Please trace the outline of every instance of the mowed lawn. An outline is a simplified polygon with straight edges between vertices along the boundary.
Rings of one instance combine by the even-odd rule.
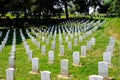
[[[42,55],[41,51],[29,38],[26,33],[25,29],[23,29],[23,33],[26,39],[26,40],[30,46],[30,49],[33,50],[33,56],[39,58],[39,63],[40,71],[42,71],[47,70],[51,72],[51,80],[64,80],[57,77],[57,75],[59,75],[61,70],[60,69],[60,63],[61,59],[68,59],[69,61],[69,73],[71,76],[70,80],[88,80],[89,75],[98,74],[98,62],[103,61],[103,52],[105,52],[106,48],[107,44],[108,46],[109,39],[112,35],[113,36],[117,39],[116,40],[112,61],[113,66],[109,68],[109,77],[111,77],[115,79],[116,80],[120,80],[120,19],[118,18],[108,18],[107,17],[106,22],[103,27],[92,34],[92,35],[83,40],[84,41],[78,44],[80,45],[76,46],[73,46],[73,49],[71,50],[66,49],[68,48],[67,42],[63,41],[65,48],[65,56],[59,56],[59,43],[58,36],[57,34],[56,49],[54,50],[55,56],[55,63],[53,64],[48,64],[48,51],[52,51],[51,46],[52,39],[50,40],[50,44],[45,46],[47,51],[45,55]],[[24,47],[20,34],[19,29],[17,29],[16,44],[16,51],[15,70],[15,79],[18,80],[40,80],[40,74],[35,74],[35,75],[28,73],[32,70],[32,66],[31,61],[28,60],[28,56]],[[0,80],[5,79],[6,79],[6,69],[9,68],[8,57],[9,59],[10,54],[9,54],[12,47],[13,31],[14,30],[11,30],[9,38],[5,47],[2,53],[0,53]],[[86,42],[92,38],[90,37],[95,37],[96,39],[96,45],[92,46],[92,50],[88,51],[87,50],[87,55],[85,58],[81,57],[80,56],[80,61],[82,65],[81,67],[74,67],[72,64],[73,60],[72,59],[72,55],[74,51],[79,51],[80,53],[81,47],[82,45],[86,45]],[[7,30],[2,30],[4,31],[2,36],[0,39],[0,44],[1,42],[5,36]],[[45,43],[41,43],[41,45],[45,45]],[[41,40],[37,38],[38,41],[42,41]],[[64,37],[63,38],[64,40]]]

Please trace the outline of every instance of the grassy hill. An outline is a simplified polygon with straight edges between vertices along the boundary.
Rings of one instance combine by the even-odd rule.
[[[116,38],[116,42],[114,51],[114,55],[112,59],[113,66],[110,68],[109,69],[109,77],[111,77],[115,79],[115,80],[119,80],[120,78],[120,40],[120,18],[108,18],[107,17],[106,22],[103,27],[94,33],[77,46],[73,46],[73,50],[67,50],[67,44],[68,43],[64,42],[65,50],[65,56],[61,57],[57,55],[59,55],[59,47],[58,43],[55,44],[57,44],[56,48],[57,47],[54,51],[55,55],[55,63],[53,64],[48,64],[48,55],[43,55],[41,54],[41,50],[30,40],[26,34],[25,29],[24,32],[23,32],[27,41],[30,46],[30,49],[33,50],[33,56],[39,58],[40,67],[40,71],[46,70],[50,71],[52,76],[52,80],[64,80],[62,79],[57,78],[57,75],[61,74],[60,73],[60,60],[63,59],[68,59],[69,61],[69,72],[72,77],[70,80],[88,80],[89,75],[98,74],[98,63],[99,61],[103,61],[103,53],[106,49],[106,47],[108,44],[109,39],[112,35],[113,36]],[[29,60],[28,62],[28,57],[27,55],[20,36],[19,30],[17,30],[17,40],[16,49],[16,53],[15,68],[16,66],[15,72],[15,76],[16,80],[40,80],[40,74],[33,75],[28,73],[32,70],[31,62]],[[92,49],[91,51],[87,51],[87,57],[83,58],[84,57],[79,58],[81,59],[80,62],[84,65],[81,67],[74,67],[72,64],[72,55],[73,51],[80,51],[81,44],[82,45],[86,45],[86,41],[90,40],[91,37],[95,37],[96,39],[96,45],[92,47]],[[4,48],[2,53],[0,53],[0,79],[5,79],[6,77],[6,75],[5,70],[9,67],[8,63],[8,59],[10,55],[10,52],[12,44],[12,38],[13,33],[11,32],[9,39],[5,48]],[[51,50],[51,44],[46,46],[47,48],[47,52]],[[0,44],[3,39],[5,35],[5,32],[1,39],[0,40]],[[42,45],[46,44],[44,43],[40,44]],[[40,39],[36,39],[39,41],[40,41]],[[56,42],[58,42],[58,39],[57,40]],[[58,34],[57,37],[58,38]],[[52,41],[51,39],[50,41]]]

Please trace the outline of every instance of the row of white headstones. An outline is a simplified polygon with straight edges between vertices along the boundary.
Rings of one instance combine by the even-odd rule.
[[[56,36],[57,30],[58,30],[59,35],[59,39],[62,35],[60,34],[63,33],[65,37],[66,34],[68,34],[72,40],[74,35],[76,38],[76,36],[81,34],[82,32],[86,32],[92,28],[96,29],[94,28],[96,25],[96,28],[102,25],[105,21],[101,23],[100,21],[95,22],[91,21],[92,22],[87,23],[89,22],[86,23],[86,22],[80,24],[82,25],[78,26],[68,26],[70,27],[62,26],[54,26],[47,28],[49,29],[43,30],[38,30],[38,32],[39,32],[43,35],[47,35],[48,33],[49,36],[48,37],[52,36],[52,34],[55,36]],[[38,34],[38,33],[37,33],[32,30],[32,31],[36,36],[37,37],[41,38],[40,37]],[[42,41],[44,41],[44,37],[43,39]],[[56,37],[54,37],[55,40]],[[86,34],[88,34],[87,32]],[[45,36],[41,36],[43,37]],[[83,37],[85,37],[84,35]]]
[[[88,31],[83,34],[83,36],[80,36],[78,35],[80,35],[80,31],[76,32],[75,31],[75,36],[74,33],[70,33],[69,30],[66,30],[67,32],[64,31],[65,28],[63,28],[63,34],[69,33],[67,34],[69,35],[64,35],[66,43],[67,41],[68,43],[68,45],[72,45],[72,43],[73,42],[68,40],[73,39],[73,35],[77,38],[74,38],[74,45],[76,45],[77,47],[78,43],[78,42],[82,42],[82,39],[84,39],[90,35],[100,27],[98,26],[95,27],[91,30]],[[49,43],[49,41],[53,33],[52,34],[51,32],[53,32],[53,28],[54,29],[53,27],[51,31],[50,34],[49,33],[48,37],[47,39],[44,35],[43,37],[44,34],[47,35],[43,32],[39,31],[41,35],[42,33],[42,36],[39,36],[39,34],[33,30],[31,30],[36,36],[36,37],[41,39],[42,42],[44,42],[46,38],[46,45],[50,44]],[[31,38],[32,42],[34,42],[40,49],[40,42],[39,42],[31,35],[30,34],[28,30],[26,30],[27,33],[30,38]],[[56,41],[56,30],[54,33],[52,44],[52,49],[55,49],[56,47],[56,43],[55,45]],[[63,45],[63,40],[61,32],[59,34],[59,42],[60,46]],[[68,46],[69,49],[72,49],[72,47],[73,46],[69,47],[71,46]],[[50,28],[49,27],[48,31],[45,32],[48,32]],[[42,47],[45,48],[45,46]],[[79,36],[78,38],[77,36],[78,36]],[[70,39],[69,38],[70,36]]]
[[[113,56],[113,54],[115,43],[115,38],[114,37],[110,37],[110,40],[105,52],[103,54],[103,61],[102,62],[98,62],[98,75],[93,75],[89,76],[89,80],[109,80],[108,71],[110,66],[111,68],[112,65],[111,60]]]
[[[14,29],[13,36],[12,44],[12,48],[10,52],[9,63],[9,67],[10,68],[6,69],[6,80],[14,80],[14,76],[13,75],[14,73],[10,71],[13,70],[14,72],[15,64],[15,60],[16,56],[15,58],[16,46],[16,29]]]
[[[32,71],[30,73],[38,73],[39,72],[39,66],[38,65],[39,65],[39,59],[38,58],[32,58],[32,50],[30,50],[28,45],[27,42],[25,41],[25,38],[22,32],[22,30],[20,30],[20,33],[24,44],[24,46],[26,48],[26,51],[28,55],[30,60],[32,60]],[[66,63],[66,67],[68,67],[68,60],[65,59],[61,60],[61,75],[59,75],[59,77],[61,76],[61,77],[63,77],[63,78],[69,78],[68,69],[66,68],[67,69],[67,72],[65,71],[65,69],[64,69],[65,67],[64,67]],[[73,52],[73,64],[79,66],[80,65],[80,60],[78,56],[79,56],[79,52]],[[49,71],[43,71],[43,73],[41,72],[41,80],[50,80],[50,72]],[[53,63],[54,60],[54,51],[49,51],[49,53],[50,55],[49,55],[49,62],[51,63],[52,62]],[[9,61],[11,65],[11,62],[13,62],[12,64],[13,64],[13,66],[11,66],[12,67],[6,70],[6,71],[8,71],[9,74],[9,71],[12,71],[13,74],[14,74],[14,64],[13,64],[14,63],[14,61],[11,61],[11,62]],[[8,80],[9,80],[9,78],[12,80],[14,80],[14,75],[13,76],[11,79],[10,77],[12,76],[12,75],[9,76],[9,75],[7,77],[9,77]],[[28,35],[30,35],[29,32],[26,30],[27,33],[28,33]],[[16,39],[13,39],[13,45],[14,45],[14,40],[16,40]],[[12,50],[11,51],[14,51],[15,48],[12,48]],[[48,75],[48,77],[42,77]],[[34,39],[33,40],[34,43],[36,43],[36,41],[34,42]],[[94,41],[96,40],[93,37]],[[95,44],[95,42],[93,42]],[[88,46],[90,48],[90,46]],[[42,52],[44,52],[43,50]],[[42,75],[45,74],[45,75]],[[47,78],[47,79],[44,79]],[[14,32],[15,32],[15,31]],[[42,50],[42,49],[41,49]],[[85,56],[85,55],[84,56]],[[6,73],[7,73],[7,72]]]
[[[2,51],[6,44],[9,37],[10,30],[8,30],[5,36],[5,37],[1,43],[0,48],[0,53],[2,53]],[[2,37],[2,32],[0,33],[1,35]]]

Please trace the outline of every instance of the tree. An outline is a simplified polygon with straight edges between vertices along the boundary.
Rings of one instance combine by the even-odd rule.
[[[109,12],[113,13],[117,13],[115,14],[119,16],[120,14],[120,0],[113,0],[113,2],[112,0],[109,8]]]
[[[69,17],[68,11],[68,7],[67,0],[63,0],[63,2],[65,9],[66,19],[70,18]]]
[[[11,8],[13,4],[13,0],[0,0],[0,13],[3,14],[8,13],[6,12],[10,11]]]

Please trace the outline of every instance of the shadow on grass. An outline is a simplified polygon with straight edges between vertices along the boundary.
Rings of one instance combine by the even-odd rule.
[[[11,45],[12,47],[13,38],[13,34],[14,30],[12,29],[10,29],[9,37],[7,42],[6,45],[6,46]],[[19,44],[23,43],[22,42],[22,39],[20,35],[20,29],[16,29],[16,45]],[[0,38],[0,44],[1,44],[6,35],[6,34],[8,30],[9,29],[1,29],[0,32],[1,30],[3,34],[2,35]],[[24,37],[26,38],[24,39],[29,39],[29,38],[26,33],[26,30],[24,29],[22,29]]]

